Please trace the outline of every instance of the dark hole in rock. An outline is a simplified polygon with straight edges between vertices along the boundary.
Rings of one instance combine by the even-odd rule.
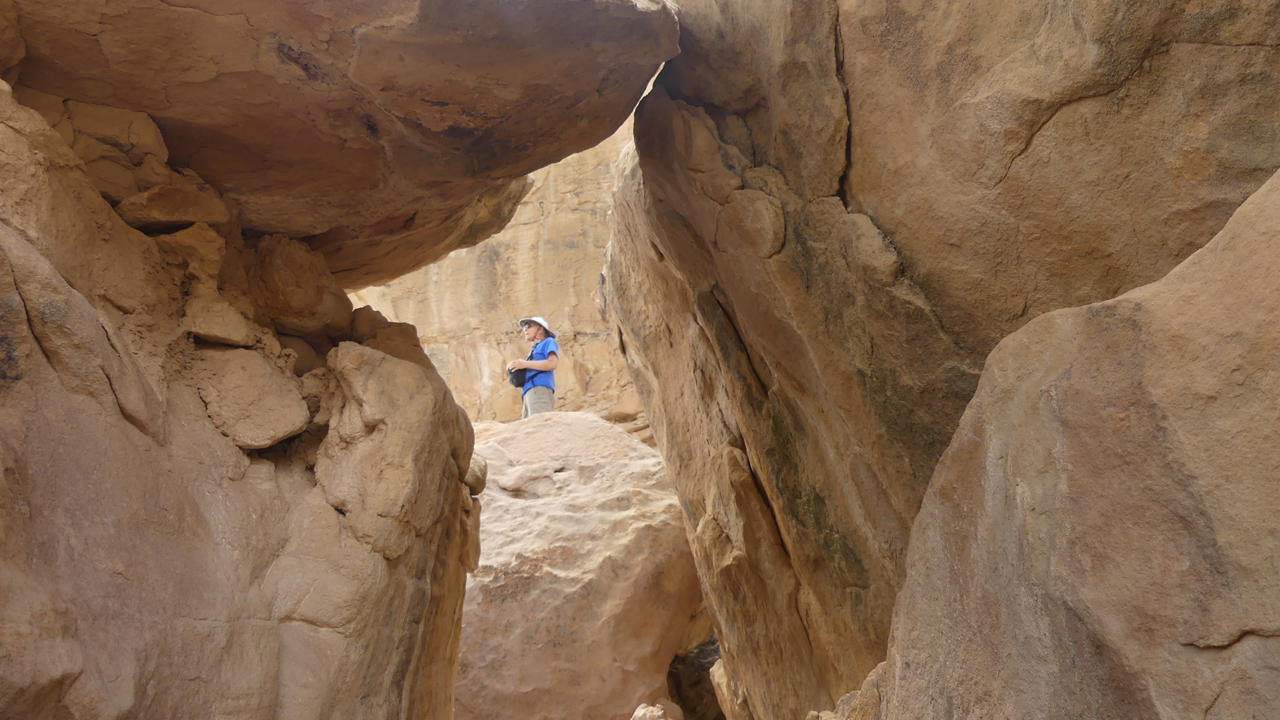
[[[686,720],[724,720],[725,716],[720,708],[710,676],[710,670],[721,656],[717,638],[713,635],[708,641],[698,646],[688,653],[674,657],[668,671],[668,687],[671,698],[684,712]]]

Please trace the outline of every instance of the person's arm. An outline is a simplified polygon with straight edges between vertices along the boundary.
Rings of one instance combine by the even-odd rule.
[[[534,361],[528,360],[516,361],[516,367],[536,370],[541,371],[550,371],[555,370],[558,364],[558,355],[553,352],[549,354],[547,359]]]
[[[552,340],[546,340],[548,347],[545,359],[539,360],[513,360],[508,363],[507,367],[508,371],[518,369],[530,369],[538,371],[551,371],[555,370],[558,364],[558,345]]]

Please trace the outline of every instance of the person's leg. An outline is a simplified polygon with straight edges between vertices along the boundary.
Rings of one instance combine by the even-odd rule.
[[[528,412],[529,416],[542,413],[552,412],[555,398],[554,391],[549,388],[540,386],[535,386],[524,396],[528,405]]]
[[[521,419],[525,419],[529,417],[531,413],[530,410],[531,404],[530,406],[531,401],[530,392],[525,392],[522,396],[522,412]],[[532,388],[536,390],[538,388]]]

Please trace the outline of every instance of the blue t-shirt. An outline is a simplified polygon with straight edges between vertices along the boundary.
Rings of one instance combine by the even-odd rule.
[[[526,372],[526,381],[522,390],[522,394],[527,392],[533,387],[537,386],[546,387],[555,390],[554,371],[540,371],[529,369]],[[550,354],[558,354],[558,346],[556,340],[552,338],[545,338],[534,346],[529,360],[539,361],[548,359]]]

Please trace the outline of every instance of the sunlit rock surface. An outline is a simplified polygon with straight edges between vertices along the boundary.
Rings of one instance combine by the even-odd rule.
[[[658,453],[616,426],[584,413],[547,413],[507,425],[478,424],[476,454],[487,458],[488,482],[483,496],[480,565],[469,580],[464,608],[456,712],[460,720],[517,717],[533,720],[629,720],[639,704],[663,700],[667,694],[667,670],[702,602],[679,507]]]

